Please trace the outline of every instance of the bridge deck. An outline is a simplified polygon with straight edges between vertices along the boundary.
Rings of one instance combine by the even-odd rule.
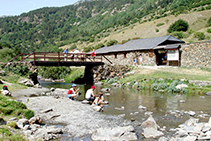
[[[31,62],[32,64],[36,66],[91,66],[104,65],[104,63],[102,62],[89,62],[73,61],[59,61],[61,62],[55,61],[34,61],[36,62],[32,61]]]

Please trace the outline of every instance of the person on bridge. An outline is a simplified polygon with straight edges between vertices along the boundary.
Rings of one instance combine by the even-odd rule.
[[[67,47],[64,51],[64,61],[67,61],[68,49]]]
[[[95,48],[92,53],[93,60],[95,61],[95,55],[96,57]]]
[[[75,100],[73,99],[78,96],[79,94],[80,96],[80,91],[79,93],[80,88],[79,87],[76,91],[76,87],[77,85],[76,84],[72,84],[72,87],[68,90],[67,95],[71,100]]]
[[[94,94],[95,86],[91,86],[91,88],[87,90],[85,97],[87,101],[91,101],[93,104],[93,100],[94,101],[96,96]]]

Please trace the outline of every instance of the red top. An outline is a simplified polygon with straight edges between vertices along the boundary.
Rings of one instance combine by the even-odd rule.
[[[93,51],[92,54],[92,56],[95,56],[95,51]]]
[[[72,94],[72,90],[70,88],[67,93],[68,94]]]

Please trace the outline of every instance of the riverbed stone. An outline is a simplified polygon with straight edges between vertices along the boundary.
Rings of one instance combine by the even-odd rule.
[[[209,92],[206,93],[207,96],[211,96],[211,91]]]
[[[85,104],[91,104],[92,102],[87,100],[83,100],[82,103]]]
[[[147,110],[147,107],[145,107],[141,105],[138,107],[138,108],[145,111]]]
[[[151,114],[148,119],[141,124],[142,130],[143,128],[143,133],[142,133],[145,138],[157,138],[164,135],[162,132],[157,130],[158,128],[158,126],[156,122],[152,116]]]
[[[100,128],[96,130],[92,136],[92,140],[94,141],[103,140],[137,140],[137,136],[135,135],[134,128],[131,126],[127,126],[125,127],[106,128]]]
[[[101,92],[110,92],[110,88],[103,88],[102,87]]]
[[[98,112],[100,112],[102,109],[102,107],[100,106],[93,106],[93,109]]]
[[[29,123],[28,119],[22,118],[24,119],[19,119],[19,121],[17,123],[18,128],[23,129],[25,125],[29,124]]]

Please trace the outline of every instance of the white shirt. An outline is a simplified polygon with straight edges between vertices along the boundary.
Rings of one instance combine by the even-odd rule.
[[[92,89],[88,89],[86,93],[85,98],[88,99],[91,97],[92,93]]]
[[[79,51],[77,50],[75,50],[74,53],[79,53]]]

